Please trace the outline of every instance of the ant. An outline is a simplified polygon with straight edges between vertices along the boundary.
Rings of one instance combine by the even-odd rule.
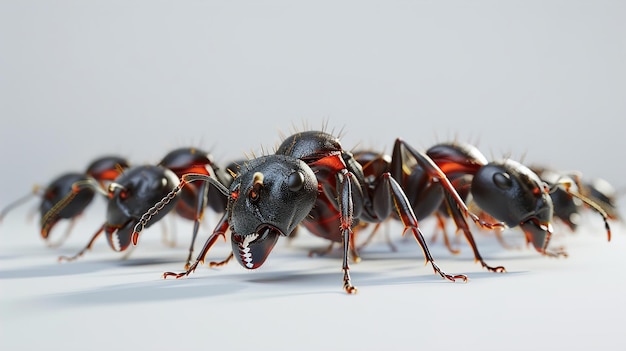
[[[264,263],[280,236],[289,236],[301,223],[314,234],[343,243],[343,288],[348,294],[356,293],[357,289],[352,283],[349,272],[349,259],[353,228],[360,222],[378,223],[387,219],[394,213],[399,217],[405,227],[404,231],[411,231],[424,253],[426,260],[441,277],[451,281],[459,279],[467,281],[466,275],[451,275],[442,271],[434,262],[403,189],[388,171],[373,179],[365,178],[362,167],[350,153],[342,148],[339,138],[322,131],[307,131],[294,134],[284,140],[274,153],[249,160],[243,163],[229,188],[210,176],[199,174],[184,174],[176,188],[147,211],[136,226],[133,238],[135,245],[141,232],[160,211],[162,207],[167,206],[187,183],[198,181],[208,182],[229,198],[227,208],[195,261],[186,271],[181,273],[165,272],[163,278],[172,276],[179,278],[189,275],[204,261],[210,248],[230,229],[232,250],[237,261],[246,269],[256,269]],[[481,226],[489,228],[494,226],[484,222],[469,211],[439,167],[429,158],[398,139],[397,146],[406,148],[432,177],[439,179],[451,199],[460,210]]]
[[[610,183],[601,178],[589,179],[583,177],[579,171],[561,172],[550,168],[539,166],[532,166],[530,167],[551,189],[550,195],[554,204],[554,213],[555,217],[562,221],[572,232],[575,232],[578,226],[580,218],[580,210],[585,206],[590,207],[597,212],[599,212],[609,220],[621,221],[616,204],[617,193]],[[565,188],[556,186],[560,184],[567,184],[575,192],[580,195],[577,197],[572,195]],[[581,201],[580,196],[584,197],[588,201]]]
[[[129,167],[108,186],[108,198],[106,214],[106,220],[95,233],[85,247],[72,257],[63,256],[59,257],[59,261],[72,261],[82,256],[86,251],[90,250],[96,239],[105,231],[110,248],[117,252],[125,251],[129,247],[132,230],[138,219],[149,206],[180,184],[178,177],[170,170],[161,166],[146,165]],[[177,200],[163,207],[162,213],[154,219],[157,221],[170,211],[176,205]]]
[[[10,211],[28,200],[33,196],[41,196],[41,201],[39,205],[40,221],[40,233],[42,237],[50,247],[60,246],[68,237],[77,217],[83,213],[93,200],[96,192],[106,194],[105,190],[108,182],[112,181],[125,169],[129,167],[128,161],[124,158],[117,156],[103,156],[92,161],[87,167],[85,172],[70,172],[62,174],[54,179],[43,189],[36,185],[31,193],[18,199],[3,209],[0,213],[0,220]],[[70,223],[62,239],[55,243],[49,242],[49,235],[55,225],[62,219],[69,219]]]
[[[547,250],[553,230],[552,224],[554,215],[562,205],[560,202],[555,204],[551,195],[557,191],[564,191],[568,196],[577,198],[600,214],[604,221],[609,241],[612,236],[606,213],[593,200],[571,189],[572,184],[562,179],[549,185],[528,167],[511,159],[489,162],[483,154],[474,146],[466,143],[453,142],[436,144],[425,152],[441,167],[464,199],[471,196],[472,200],[486,216],[502,222],[509,228],[518,227],[524,232],[527,243],[532,245],[540,254],[553,257],[567,256],[566,252],[559,250],[555,252]],[[439,222],[445,236],[443,218],[449,214],[459,226],[459,215],[456,209],[445,206],[438,209]],[[469,241],[476,255],[475,242]],[[450,250],[449,242],[445,241]]]
[[[156,165],[148,165],[129,168],[112,182],[108,188],[108,203],[105,223],[99,228],[85,247],[73,257],[60,257],[60,260],[75,260],[89,250],[101,233],[105,232],[110,246],[115,251],[119,252],[124,251],[130,246],[132,231],[142,215],[156,202],[178,186],[180,175],[191,172],[211,176],[226,182],[228,178],[221,173],[215,165],[210,154],[196,148],[186,147],[171,151]],[[194,221],[193,233],[185,268],[189,266],[200,223],[207,205],[217,212],[223,212],[226,206],[225,197],[220,193],[211,194],[211,201],[207,201],[209,193],[215,192],[202,184],[199,188],[193,184],[183,184],[180,201],[175,201],[159,209],[160,213],[154,219],[153,223],[157,221],[173,210],[183,218]]]
[[[426,154],[439,166],[464,201],[470,199],[478,206],[482,219],[501,221],[508,227],[520,227],[525,234],[527,243],[531,243],[539,253],[549,256],[568,256],[564,251],[551,252],[547,249],[553,230],[551,223],[555,214],[567,210],[564,202],[553,203],[554,195],[562,193],[570,199],[575,198],[586,204],[600,214],[604,220],[609,239],[611,234],[606,212],[592,199],[571,189],[571,182],[561,179],[549,185],[534,172],[520,163],[510,159],[488,162],[485,156],[475,147],[469,144],[455,142],[437,144],[427,150]],[[407,159],[396,145],[392,157],[382,154],[369,151],[355,152],[357,160],[364,165],[363,169],[368,171],[371,178],[383,172],[391,172],[405,190],[417,218],[425,218],[434,213],[444,236],[445,245],[454,255],[460,252],[456,249],[452,248],[445,230],[445,218],[452,217],[458,228],[462,230],[472,249],[476,260],[490,271],[505,272],[505,267],[488,267],[479,252],[474,239],[459,209],[448,201],[449,195],[442,192],[437,180],[429,177],[419,163],[411,163],[407,160],[402,164],[393,164],[393,159]],[[369,241],[378,228],[374,228],[365,243]],[[500,232],[505,226],[495,229],[501,242]]]
[[[593,178],[589,179],[584,177],[577,179],[580,189],[580,193],[590,199],[602,208],[606,213],[609,219],[617,221],[622,221],[622,220],[617,207],[617,200],[619,193],[609,182],[601,178]]]
[[[396,140],[391,156],[386,154],[367,150],[354,151],[354,157],[362,166],[364,174],[367,179],[377,179],[383,174],[390,174],[404,190],[408,201],[417,219],[423,219],[435,214],[439,220],[441,228],[443,222],[438,214],[440,210],[445,210],[445,214],[452,214],[458,228],[462,230],[473,251],[476,261],[480,262],[481,266],[492,272],[506,272],[505,266],[492,266],[486,263],[482,257],[475,242],[473,235],[464,217],[469,211],[458,204],[464,203],[467,196],[467,189],[459,186],[459,180],[455,174],[451,173],[449,165],[440,162],[436,154],[420,153],[401,140]],[[418,157],[420,154],[433,162],[443,175],[438,174],[424,168]],[[475,223],[484,228],[493,229],[503,228],[505,224],[499,223],[486,226],[486,221],[477,220],[472,217]],[[368,244],[380,228],[378,222],[360,248]],[[353,248],[357,263],[360,259],[357,249]],[[448,191],[447,186],[454,188],[454,192]],[[396,215],[388,219],[399,219]],[[395,250],[394,246],[389,242],[390,246]],[[493,217],[488,220],[498,220]],[[455,196],[459,197],[458,201]],[[447,246],[451,250],[451,246]]]

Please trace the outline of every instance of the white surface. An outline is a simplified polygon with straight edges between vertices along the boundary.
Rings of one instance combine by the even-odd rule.
[[[174,147],[191,144],[209,149],[220,164],[274,147],[282,134],[307,126],[342,131],[345,148],[360,146],[390,151],[395,137],[402,137],[420,149],[452,137],[477,143],[489,158],[506,155],[563,169],[578,169],[587,177],[602,177],[623,190],[626,100],[626,2],[616,1],[401,1],[229,2],[207,1],[32,1],[0,1],[0,157],[2,164],[0,207],[63,172],[82,169],[100,153],[121,153],[135,164],[154,163]],[[507,275],[484,273],[470,257],[452,258],[442,247],[433,246],[433,254],[444,271],[469,274],[469,284],[445,283],[423,266],[420,250],[414,242],[405,243],[405,251],[391,254],[384,243],[370,247],[363,263],[353,266],[353,278],[360,291],[356,297],[342,293],[339,256],[310,260],[305,252],[318,243],[304,235],[290,248],[280,244],[261,270],[249,272],[234,264],[214,272],[202,266],[190,280],[161,281],[160,272],[180,268],[188,231],[181,225],[177,250],[163,248],[156,226],[128,261],[120,262],[102,240],[83,261],[58,265],[55,256],[79,250],[103,216],[94,207],[76,229],[67,246],[57,250],[46,249],[19,211],[0,224],[1,350],[59,346],[68,349],[210,348],[221,349],[418,349],[623,349],[624,301],[624,234],[616,229],[614,242],[606,243],[601,224],[592,219],[581,235],[564,239],[572,257],[565,260],[544,259],[529,251],[503,251],[489,240],[480,245],[489,263],[507,265]],[[227,245],[218,246],[214,258],[224,257]]]
[[[438,263],[446,272],[468,274],[469,283],[450,283],[433,274],[430,266],[424,266],[421,251],[412,238],[402,238],[396,226],[390,227],[390,236],[400,250],[392,253],[381,235],[363,251],[363,262],[352,265],[352,279],[360,290],[354,297],[342,291],[340,254],[337,249],[328,257],[307,258],[308,249],[323,247],[324,243],[305,232],[290,243],[280,241],[263,267],[249,272],[234,262],[218,270],[201,266],[190,278],[164,281],[160,276],[165,271],[180,270],[186,251],[188,235],[179,235],[177,248],[166,248],[160,242],[160,227],[147,230],[133,254],[125,261],[110,251],[103,237],[79,262],[56,263],[58,254],[73,254],[85,244],[89,232],[99,224],[92,220],[82,220],[67,244],[59,249],[47,249],[34,234],[33,224],[26,224],[22,213],[16,213],[1,226],[2,242],[0,246],[1,328],[0,347],[4,350],[31,350],[43,348],[82,350],[190,349],[195,348],[246,350],[250,349],[301,350],[337,349],[522,350],[589,350],[623,350],[624,344],[621,332],[626,319],[625,286],[622,277],[625,263],[626,236],[622,227],[615,225],[614,239],[608,244],[600,221],[594,217],[587,219],[581,232],[574,235],[563,232],[555,238],[554,244],[565,246],[571,256],[565,259],[545,259],[529,249],[505,250],[491,237],[477,233],[480,248],[488,263],[506,265],[506,274],[487,273],[474,263],[468,245],[461,241],[462,254],[457,257],[450,255],[439,241],[429,245]],[[213,260],[225,257],[229,244],[219,242],[209,256]],[[521,244],[521,233],[512,230],[505,235],[510,244]],[[432,233],[433,223],[424,220],[422,227],[426,233]],[[179,231],[189,234],[190,226],[178,220]]]

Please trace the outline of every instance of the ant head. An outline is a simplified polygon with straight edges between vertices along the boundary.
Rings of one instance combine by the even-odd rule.
[[[538,165],[533,165],[529,168],[534,172],[550,187],[550,196],[553,203],[554,211],[554,217],[559,219],[563,223],[572,231],[576,230],[580,221],[580,216],[579,212],[583,204],[581,200],[571,195],[567,189],[559,184],[569,184],[569,188],[575,192],[579,192],[577,180],[578,175],[557,171],[551,168]]]
[[[472,194],[477,205],[493,217],[511,227],[519,226],[524,232],[528,241],[541,253],[545,250],[552,231],[553,205],[547,185],[539,179],[537,175],[525,166],[515,161],[509,159],[498,162],[491,162],[479,169],[472,181]]]
[[[243,164],[238,175],[234,180],[230,188],[231,193],[228,206],[233,251],[237,259],[242,266],[251,269],[257,268],[263,264],[280,236],[288,236],[310,212],[318,195],[318,182],[311,168],[302,161],[293,157],[282,155],[269,155],[254,159]]]
[[[156,203],[178,186],[179,180],[173,172],[160,166],[139,166],[129,168],[109,185],[109,197],[105,229],[110,246],[116,251],[123,251],[130,245],[135,226],[146,212]],[[177,204],[177,199],[173,199],[152,217],[150,224],[155,223],[169,212]]]

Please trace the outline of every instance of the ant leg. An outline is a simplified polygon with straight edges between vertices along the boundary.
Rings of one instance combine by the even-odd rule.
[[[164,245],[168,247],[172,248],[176,246],[176,228],[174,228],[171,232],[165,220],[161,222],[162,231],[162,235],[161,240]],[[171,220],[170,222],[172,223],[171,227],[175,227],[175,216],[170,216]]]
[[[350,256],[352,260],[353,263],[358,263],[362,260],[356,246],[355,241],[356,232],[356,228],[351,232],[350,243]]]
[[[313,249],[309,251],[308,256],[308,257],[321,256],[327,255],[327,254],[331,252],[334,246],[335,242],[331,242],[329,246],[325,248],[319,249]]]
[[[361,250],[365,247],[370,244],[372,240],[378,231],[380,227],[382,222],[378,222],[380,223],[376,223],[374,227],[366,239],[360,244],[355,252]],[[364,229],[369,225],[366,223],[360,223],[355,229],[355,235],[353,236],[356,236],[357,229],[359,230]]]
[[[541,253],[545,256],[558,258],[559,257],[568,257],[568,254],[563,249],[559,249],[556,251],[543,250]]]
[[[163,273],[163,278],[166,278],[172,276],[176,278],[180,278],[188,275],[194,272],[198,265],[204,263],[207,254],[210,249],[215,243],[220,236],[224,238],[224,234],[228,229],[229,224],[228,221],[228,213],[226,212],[222,217],[211,235],[207,240],[204,245],[200,253],[194,263],[184,272],[179,273],[171,272],[167,272]]]
[[[440,183],[446,193],[450,196],[451,203],[455,203],[463,214],[471,219],[477,225],[483,228],[490,229],[501,227],[505,227],[505,224],[500,222],[494,223],[489,223],[483,220],[478,216],[470,211],[467,206],[443,171],[437,165],[428,155],[418,151],[401,139],[397,139],[394,146],[392,157],[392,174],[395,180],[399,181],[403,173],[402,168],[404,165],[404,155],[402,151],[403,147],[416,161],[425,171],[429,176]]]
[[[28,211],[26,219],[27,223],[32,223],[35,219],[38,214],[38,206],[36,205],[33,207]]]
[[[609,216],[605,210],[599,205],[595,202],[589,198],[577,192],[571,191],[571,185],[570,181],[561,183],[564,187],[567,193],[579,199],[589,207],[600,215],[602,216],[604,222],[608,237],[608,241],[612,240],[611,239],[611,230],[608,221]]]
[[[404,232],[410,229],[423,251],[427,263],[430,263],[436,273],[445,279],[455,282],[457,278],[466,282],[468,278],[464,275],[451,275],[444,272],[436,265],[433,258],[430,253],[425,240],[419,228],[417,219],[402,189],[396,181],[389,173],[385,173],[384,178],[385,184],[393,200],[396,211],[400,218],[404,226]]]
[[[463,216],[460,209],[452,203],[449,195],[445,194],[446,203],[448,208],[448,210],[455,222],[457,227],[462,230],[474,254],[475,260],[481,263],[482,267],[486,268],[488,271],[501,273],[506,272],[505,267],[501,266],[491,266],[486,263],[478,250],[477,245],[468,225]]]
[[[339,203],[341,216],[340,219],[340,229],[342,233],[343,255],[342,269],[344,274],[343,279],[343,286],[345,291],[349,294],[356,294],[358,290],[352,283],[349,272],[349,265],[351,248],[353,248],[351,241],[353,238],[352,228],[354,224],[354,207],[352,187],[354,180],[353,175],[345,170],[343,175],[345,176],[341,184],[341,189]]]
[[[449,251],[451,254],[456,255],[460,254],[460,249],[457,249],[453,248],[447,234],[446,225],[445,221],[446,221],[445,217],[438,212],[435,213],[435,214],[437,221],[437,226],[440,230],[443,236],[445,246]],[[430,241],[434,243],[434,239]],[[432,236],[434,238],[436,234]]]
[[[479,252],[472,234],[466,221],[465,216],[469,217],[480,227],[489,229],[502,228],[506,226],[502,223],[488,223],[484,221],[478,216],[470,211],[443,171],[438,167],[430,157],[418,151],[400,139],[397,139],[394,147],[392,161],[394,171],[398,178],[402,173],[403,159],[402,147],[404,147],[425,171],[431,177],[437,180],[444,190],[444,198],[447,205],[448,211],[455,222],[457,228],[463,231],[473,251],[476,261],[480,261],[481,265],[490,271],[497,272],[505,272],[505,268],[502,266],[491,267],[484,261]]]
[[[31,198],[36,195],[39,189],[38,187],[35,187],[32,192],[26,195],[19,198],[8,205],[0,211],[0,223],[7,214],[9,212],[15,208],[26,202]]]
[[[361,261],[359,253],[363,248],[370,244],[373,239],[379,231],[383,224],[383,222],[377,222],[374,227],[366,239],[361,244],[354,248],[352,253],[353,257],[353,262],[357,263]],[[392,252],[396,252],[399,250],[392,241],[390,237],[388,228],[386,228],[385,233],[385,241],[389,247]],[[366,223],[361,222],[355,229],[361,230],[367,226]],[[353,246],[356,246],[355,240],[353,240]],[[353,236],[356,236],[357,231],[355,230]]]
[[[57,241],[55,242],[48,241],[47,240],[46,245],[51,248],[56,248],[60,246],[66,241],[70,234],[76,223],[76,218],[70,218],[68,226],[64,232],[63,236]]]
[[[397,252],[398,250],[397,246],[395,245],[391,239],[388,225],[385,228],[385,240],[387,244],[392,252]],[[382,226],[383,224],[381,221],[380,225]],[[386,223],[389,224],[389,223],[390,222]]]
[[[562,256],[564,257],[568,257],[568,254],[562,248],[558,249],[555,251],[549,251],[547,248],[548,244],[549,244],[552,233],[553,232],[549,231],[548,230],[546,239],[545,239],[543,248],[537,250],[543,255],[549,257],[553,257],[557,258]],[[527,240],[529,239],[527,235]]]
[[[231,260],[234,258],[234,254],[232,251],[227,258],[219,262],[215,261],[210,262],[209,265],[211,267],[220,267],[225,265]]]
[[[86,251],[90,250],[93,245],[95,241],[98,237],[104,230],[105,225],[102,225],[98,230],[93,236],[87,245],[80,251],[75,255],[70,257],[66,256],[61,256],[58,258],[59,262],[64,261],[71,261],[75,260],[83,255]]]
[[[189,268],[193,253],[195,241],[196,240],[198,231],[204,215],[204,209],[206,205],[208,192],[208,182],[202,182],[198,191],[196,209],[196,214],[194,219],[194,223],[193,232],[188,255],[185,265],[185,269],[189,269]]]
[[[351,258],[353,263],[358,263],[362,260],[360,256],[359,251],[369,243],[377,230],[379,226],[379,223],[377,223],[374,229],[370,234],[366,240],[361,246],[357,247],[356,242],[356,237],[358,232],[363,229],[367,228],[367,223],[361,222],[355,226],[352,231],[351,237],[350,248],[350,252]]]
[[[217,188],[217,190],[225,195],[229,195],[228,190],[225,186],[215,179],[203,174],[189,173],[191,174],[186,174],[181,177],[179,185],[171,191],[152,207],[145,212],[135,226],[132,238],[133,245],[136,245],[140,234],[150,221],[154,215],[156,215],[159,211],[176,197],[186,183],[190,183],[196,181],[204,181],[209,182]]]

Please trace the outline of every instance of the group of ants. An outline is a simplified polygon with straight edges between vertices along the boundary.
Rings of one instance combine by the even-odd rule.
[[[91,248],[97,238],[104,233],[111,248],[120,252],[137,245],[140,233],[172,211],[194,223],[191,242],[183,273],[165,272],[164,277],[181,277],[189,275],[204,262],[211,247],[229,231],[232,251],[224,261],[211,262],[212,267],[222,265],[234,258],[246,269],[256,269],[264,263],[279,237],[293,237],[301,226],[314,235],[341,245],[343,252],[342,266],[344,291],[351,294],[358,291],[351,281],[349,264],[361,260],[354,238],[370,226],[375,234],[384,221],[398,221],[404,226],[403,233],[410,232],[421,247],[426,260],[440,276],[451,281],[467,280],[467,276],[444,273],[434,261],[417,221],[434,215],[450,252],[458,252],[450,244],[446,232],[446,222],[451,220],[468,241],[476,261],[490,272],[505,272],[505,267],[488,265],[481,256],[471,229],[494,231],[498,236],[505,228],[519,228],[529,245],[542,255],[557,257],[568,255],[562,249],[548,250],[554,221],[561,221],[569,230],[576,231],[581,211],[590,210],[602,217],[609,242],[611,238],[609,222],[620,220],[612,187],[599,186],[574,172],[562,172],[544,167],[526,166],[509,158],[490,162],[474,145],[457,141],[436,144],[422,153],[400,138],[396,139],[391,154],[369,150],[345,150],[338,137],[324,131],[303,131],[287,136],[272,154],[235,161],[224,167],[216,165],[210,154],[197,148],[180,148],[170,152],[156,165],[131,165],[124,157],[107,155],[93,161],[84,172],[65,172],[44,187],[36,187],[32,193],[10,204],[0,212],[0,220],[12,209],[36,195],[42,199],[39,206],[41,236],[48,242],[51,231],[60,220],[75,221],[98,194],[106,199],[106,219],[84,248],[74,256],[58,258],[69,261],[78,258]],[[192,256],[197,235],[207,206],[220,215],[215,227],[194,261]],[[66,228],[66,238],[72,225]]]

